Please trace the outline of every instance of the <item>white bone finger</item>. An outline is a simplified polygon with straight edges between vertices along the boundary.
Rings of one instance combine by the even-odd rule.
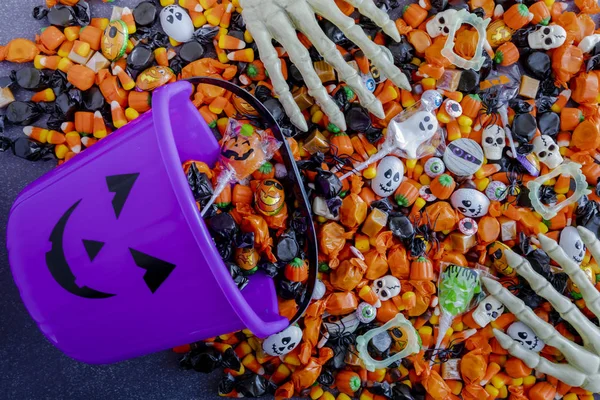
[[[543,277],[536,272],[525,258],[518,255],[511,250],[506,250],[505,254],[508,264],[517,271],[517,273],[528,281],[531,287],[536,293],[549,301],[554,309],[559,313],[561,317],[571,324],[579,333],[583,339],[585,347],[593,350],[600,354],[600,329],[584,315],[580,311],[570,300],[562,295]]]
[[[389,17],[387,13],[377,7],[373,1],[374,0],[346,0],[346,2],[357,8],[361,14],[367,17],[377,25],[382,28],[385,33],[397,42],[400,42],[401,38],[398,30],[394,22]]]
[[[286,9],[290,15],[297,29],[304,33],[326,61],[338,71],[339,77],[349,85],[359,98],[361,105],[382,120],[385,116],[381,103],[365,86],[362,80],[358,74],[343,58],[332,41],[326,36],[317,22],[313,10],[304,2],[295,2]]]
[[[600,242],[594,233],[584,227],[580,226],[577,229],[579,233],[582,240],[596,261],[596,262],[600,262]]]
[[[389,79],[400,88],[411,91],[411,87],[406,76],[389,60],[380,47],[370,40],[360,26],[356,24],[354,20],[342,13],[336,5],[333,0],[307,0],[308,2],[318,14],[327,19],[339,28],[346,36],[350,40],[363,50],[364,53],[379,69]]]
[[[543,249],[548,255],[562,267],[579,289],[587,307],[597,316],[600,317],[600,294],[581,268],[580,266],[567,256],[563,249],[553,240],[540,233],[538,238]]]
[[[313,67],[309,52],[300,41],[297,37],[297,34],[288,17],[282,9],[281,11],[275,14],[266,22],[269,30],[274,37],[287,51],[291,61],[294,63],[300,72],[308,89],[308,94],[314,98],[323,111],[329,118],[330,122],[334,124],[343,131],[347,129],[344,115],[336,104],[327,93]]]
[[[531,328],[535,334],[547,344],[556,348],[563,354],[570,364],[579,369],[590,373],[599,371],[600,366],[600,358],[591,353],[580,346],[568,340],[558,333],[554,327],[540,318],[528,307],[523,302],[511,293],[498,282],[489,278],[483,277],[482,280],[490,293],[499,300],[521,321]],[[583,360],[582,355],[590,356]]]
[[[494,329],[493,332],[500,345],[510,353],[511,355],[520,359],[529,367],[535,369],[539,372],[547,374],[557,378],[569,385],[579,387],[586,383],[587,376],[572,366],[567,364],[556,364],[549,361],[535,352],[527,349],[522,346],[500,330]]]
[[[295,101],[283,76],[281,68],[281,62],[276,51],[271,42],[271,38],[265,26],[253,12],[247,11],[246,15],[247,17],[246,25],[248,30],[254,39],[265,67],[269,74],[274,90],[291,121],[294,125],[303,131],[308,131],[308,126],[304,116]]]

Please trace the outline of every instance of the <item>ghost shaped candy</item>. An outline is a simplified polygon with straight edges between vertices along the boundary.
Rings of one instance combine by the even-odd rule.
[[[194,31],[194,25],[189,15],[185,9],[177,5],[172,5],[164,8],[160,14],[160,20],[162,28],[167,35],[174,40],[182,43],[190,41],[192,39]]]
[[[505,130],[501,127],[497,125],[493,124],[484,128],[482,135],[482,143],[483,149],[485,156],[488,160],[500,160],[502,157],[502,152],[505,146]]]
[[[472,317],[475,322],[482,328],[486,326],[491,322],[496,320],[499,316],[503,314],[504,310],[504,305],[498,300],[493,296],[490,295],[483,300],[473,312]]]
[[[262,347],[266,354],[273,356],[281,356],[289,353],[301,342],[302,336],[302,331],[297,325],[292,325],[281,332],[271,335],[264,340]]]
[[[487,214],[489,209],[490,201],[483,193],[475,189],[467,188],[463,188],[455,191],[450,198],[452,206],[464,215],[464,216],[472,218],[478,218]]]
[[[521,345],[529,350],[536,352],[540,352],[545,346],[545,344],[528,326],[521,322],[517,321],[512,324],[507,330],[507,334],[513,339]]]
[[[575,227],[571,226],[566,226],[562,231],[560,237],[559,245],[571,259],[579,265],[583,260],[586,251],[586,247],[582,240],[578,231]]]
[[[438,121],[434,115],[427,111],[418,111],[406,120],[398,124],[392,129],[388,130],[388,135],[393,135],[391,144],[393,150],[399,150],[405,154],[406,158],[413,159],[418,158],[418,150],[421,145],[432,138],[438,128]]]
[[[371,182],[371,188],[378,196],[387,197],[394,193],[394,192],[399,186],[402,180],[404,173],[404,169],[402,161],[398,158],[394,156],[387,156],[382,159],[379,164],[376,171],[376,175]]]

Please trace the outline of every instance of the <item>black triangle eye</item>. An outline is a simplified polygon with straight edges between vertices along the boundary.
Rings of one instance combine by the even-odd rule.
[[[104,242],[99,241],[89,240],[83,239],[83,244],[90,261],[93,261],[105,244]]]
[[[125,174],[109,176],[106,177],[106,181],[109,191],[115,193],[112,201],[112,205],[117,219],[118,219],[133,186],[139,176],[139,173],[134,173],[130,174]]]
[[[180,21],[182,20],[182,14],[178,12],[178,13],[175,14],[177,19]]]
[[[166,19],[168,23],[173,24],[174,20],[173,16],[172,15],[168,15]]]
[[[291,338],[290,337],[286,337],[282,339],[282,344],[286,345],[290,342]]]
[[[146,270],[143,278],[147,286],[154,294],[169,276],[176,266],[163,260],[154,257],[136,250],[129,248],[135,263],[139,267]]]

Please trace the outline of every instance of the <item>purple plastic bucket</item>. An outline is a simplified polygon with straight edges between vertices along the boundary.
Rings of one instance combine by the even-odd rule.
[[[213,134],[189,99],[193,85],[182,80],[159,89],[153,94],[153,109],[88,150],[28,186],[15,201],[9,216],[7,246],[13,275],[27,309],[49,340],[70,357],[89,363],[111,363],[246,328],[259,337],[265,337],[285,329],[291,322],[278,314],[277,297],[272,279],[262,274],[253,275],[247,287],[240,292],[229,274],[197,209],[181,165],[185,160],[196,159],[213,166],[219,154],[219,146]],[[317,273],[309,282],[309,297]],[[315,235],[311,224],[309,235]]]

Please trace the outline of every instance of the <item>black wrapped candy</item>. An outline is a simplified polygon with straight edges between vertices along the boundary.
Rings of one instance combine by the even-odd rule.
[[[537,79],[543,79],[547,77],[551,70],[551,60],[549,56],[544,52],[536,51],[531,53],[524,59],[524,67],[531,75]]]
[[[330,199],[339,195],[343,188],[342,183],[338,177],[332,171],[319,170],[315,179],[315,190],[318,195],[322,196],[327,199]]]
[[[538,128],[542,135],[548,135],[554,137],[557,135],[560,129],[560,118],[558,114],[550,111],[544,113],[538,114]]]
[[[204,46],[200,42],[193,40],[184,44],[181,48],[179,53],[179,57],[186,62],[190,63],[199,59],[203,57],[205,50]]]
[[[236,264],[232,262],[226,262],[226,265],[234,282],[239,290],[243,290],[249,282],[248,278],[244,275],[244,271]]]
[[[153,64],[155,58],[151,47],[142,43],[140,43],[133,48],[131,52],[127,57],[127,66],[128,70],[133,71],[142,71],[150,68]]]
[[[12,76],[17,85],[24,89],[29,90],[38,91],[43,90],[47,88],[49,83],[49,78],[44,72],[32,67],[25,67],[17,71],[13,71]]]
[[[512,130],[513,134],[517,140],[521,143],[529,143],[533,138],[536,132],[537,126],[535,118],[531,114],[527,113],[517,114],[514,118],[512,126]]]
[[[288,262],[292,260],[297,256],[299,249],[298,243],[296,239],[296,233],[292,230],[288,230],[279,237],[276,248],[276,255],[277,259],[284,262]]]
[[[345,117],[348,129],[348,132],[364,132],[368,130],[371,126],[372,122],[368,112],[358,105],[353,105],[345,112]]]
[[[152,1],[143,1],[136,6],[133,11],[133,15],[136,26],[142,27],[146,27],[154,25],[159,15],[159,11],[157,5]]]
[[[44,108],[36,103],[28,101],[29,102],[14,101],[7,106],[4,118],[8,122],[14,125],[25,126],[30,125],[39,119],[45,112]]]

